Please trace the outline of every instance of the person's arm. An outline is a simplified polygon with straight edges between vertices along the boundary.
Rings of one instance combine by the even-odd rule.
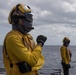
[[[72,56],[72,54],[70,50],[69,49],[68,51],[70,56],[70,60]]]
[[[15,36],[11,35],[8,39],[7,37],[6,45],[7,43],[7,48],[9,48],[9,51],[7,51],[13,53],[14,57],[15,55],[16,57],[17,58],[21,61],[26,61],[29,65],[34,66],[38,63],[37,62],[39,59],[41,55],[42,47],[39,45],[38,45],[34,48],[33,52],[31,52],[27,49],[28,48],[24,46],[22,42],[21,38],[19,38],[16,34]]]
[[[67,59],[67,54],[66,56],[67,52],[66,54],[66,48],[64,47],[61,48],[61,52],[62,60],[63,60],[65,64],[69,64],[68,60]]]

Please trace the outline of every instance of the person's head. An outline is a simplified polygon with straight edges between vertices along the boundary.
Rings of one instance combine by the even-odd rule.
[[[63,45],[67,47],[69,45],[70,41],[71,40],[67,37],[64,37],[62,43],[63,41]]]
[[[28,6],[23,5],[21,4],[17,4],[17,5],[13,7],[9,14],[8,19],[9,23],[11,24],[13,29],[17,29],[18,30],[24,34],[25,34],[32,30],[33,29],[34,29],[32,26],[33,19],[33,15],[31,13],[31,8]]]

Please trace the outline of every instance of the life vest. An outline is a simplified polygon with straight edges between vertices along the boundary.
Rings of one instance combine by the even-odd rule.
[[[24,74],[20,73],[18,66],[15,64],[20,61],[18,60],[20,59],[15,58],[15,56],[12,56],[9,54],[7,53],[9,53],[7,49],[8,49],[6,43],[6,39],[7,41],[8,36],[10,36],[14,33],[15,33],[17,37],[18,34],[18,38],[23,39],[22,41],[21,39],[22,42],[25,46],[30,52],[34,52],[33,51],[36,46],[36,45],[32,37],[30,37],[32,36],[28,34],[27,37],[23,36],[22,34],[17,31],[11,30],[13,31],[11,31],[6,35],[3,47],[3,60],[5,68],[7,75],[38,75],[38,70],[43,66],[44,62],[44,58],[42,54],[39,56],[41,58],[38,58],[37,64],[34,66],[32,66],[32,71],[25,73]],[[11,69],[10,65],[11,61],[13,64],[13,66]],[[39,47],[35,48],[38,49],[42,49]],[[14,60],[12,61],[12,59],[16,59]],[[12,55],[13,55],[13,53],[11,53]],[[30,40],[31,38],[31,42]],[[31,62],[33,62],[32,60]],[[26,42],[25,43],[25,41],[26,41]],[[8,43],[7,42],[7,44],[8,44]],[[6,53],[6,51],[7,51],[7,52]],[[28,53],[29,53],[29,52],[28,51]],[[11,59],[11,60],[10,61],[10,59]],[[29,61],[29,63],[30,63],[30,62]]]
[[[70,52],[68,51],[71,51],[66,48],[68,47],[62,46],[60,50],[61,54],[62,62],[66,63],[64,64],[69,64],[71,59],[70,54]]]

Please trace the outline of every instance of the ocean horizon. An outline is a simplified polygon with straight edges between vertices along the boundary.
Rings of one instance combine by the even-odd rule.
[[[42,54],[44,55],[45,63],[41,69],[39,71],[40,75],[51,75],[52,73],[57,71],[58,72],[61,70],[62,75],[63,75],[63,73],[61,63],[60,50],[61,45],[44,45],[43,47]],[[75,72],[76,68],[76,46],[74,45],[72,46],[67,47],[70,49],[72,53],[72,57],[71,61],[70,65],[71,63],[70,74],[68,75],[76,75],[76,70]],[[2,50],[2,45],[0,45],[0,73],[5,73],[5,71],[3,63]],[[55,75],[60,75],[58,73]]]

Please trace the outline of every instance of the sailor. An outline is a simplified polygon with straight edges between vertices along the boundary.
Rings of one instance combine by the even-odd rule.
[[[68,47],[70,43],[70,39],[68,37],[64,37],[63,40],[63,44],[60,49],[61,56],[62,60],[61,63],[63,68],[64,74],[65,75],[69,75],[69,70],[70,66],[71,56],[72,55],[71,52],[67,47]]]
[[[38,70],[41,69],[42,65],[43,67],[44,62],[44,58],[42,54],[42,47],[43,47],[45,42],[47,39],[47,37],[43,35],[38,35],[36,41],[37,41],[37,45],[34,41],[33,38],[29,33],[30,31],[34,29],[34,27],[32,25],[33,19],[33,15],[31,13],[31,8],[28,6],[21,4],[16,4],[18,5],[14,6],[10,12],[8,19],[9,22],[12,26],[12,30],[8,32],[6,36],[5,37],[4,43],[3,46],[3,61],[6,72],[6,75],[38,75]]]

